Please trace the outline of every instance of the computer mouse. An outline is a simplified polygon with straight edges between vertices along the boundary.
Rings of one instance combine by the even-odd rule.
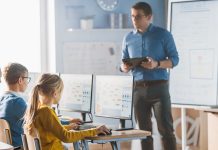
[[[100,133],[97,135],[99,136],[112,135],[112,128],[111,130],[110,128],[109,133],[106,134]]]
[[[106,135],[112,135],[112,129],[110,129],[108,134]]]
[[[98,136],[105,136],[107,134],[99,133]]]

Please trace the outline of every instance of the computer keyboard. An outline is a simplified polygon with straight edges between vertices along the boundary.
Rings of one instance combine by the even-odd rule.
[[[92,124],[82,124],[81,126],[80,124],[78,130],[84,130],[94,128],[96,128],[96,126]]]
[[[129,130],[133,130],[135,128],[131,127],[129,128],[123,128],[113,129],[116,131],[120,131]]]

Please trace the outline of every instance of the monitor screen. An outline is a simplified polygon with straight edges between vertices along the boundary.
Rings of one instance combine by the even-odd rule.
[[[3,80],[3,76],[1,79],[0,88],[0,95],[4,93],[4,90],[5,92],[7,88],[4,78]]]
[[[96,78],[95,102],[95,115],[98,116],[108,117],[112,118],[123,119],[129,120],[127,119],[132,119],[132,110],[133,82],[133,78],[132,76],[102,75],[97,75]]]
[[[60,76],[62,79],[64,84],[64,88],[61,99],[59,103],[59,109],[62,110],[69,111],[82,112],[86,112],[90,113],[91,111],[92,94],[92,90],[93,76],[90,74],[83,75],[81,74],[60,74]]]
[[[28,75],[31,79],[27,86],[27,87],[24,93],[23,94],[25,99],[28,100],[32,91],[32,90],[37,83],[38,80],[41,75],[41,73],[33,72],[29,72]]]

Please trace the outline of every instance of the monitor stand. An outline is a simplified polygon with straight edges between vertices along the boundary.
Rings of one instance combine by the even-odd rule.
[[[57,105],[53,104],[52,109],[54,110],[58,117],[59,117],[63,116],[61,114],[60,115],[59,104],[55,104]]]
[[[129,130],[132,130],[133,128],[133,124],[132,122],[132,127],[126,128],[125,125],[125,119],[120,119],[120,122],[119,129],[115,129],[115,131]],[[131,119],[131,121],[132,121],[132,120]]]
[[[93,122],[92,118],[92,114],[83,112],[81,114],[83,123],[92,123]],[[88,114],[90,120],[86,120],[86,114]]]

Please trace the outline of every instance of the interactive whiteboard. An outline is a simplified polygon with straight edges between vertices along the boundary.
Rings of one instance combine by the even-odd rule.
[[[172,103],[198,105],[217,106],[217,84],[218,52],[218,0],[199,1],[197,0],[192,1],[188,0],[169,0],[168,28],[172,33],[174,37],[177,48],[179,53],[180,61],[178,66],[171,70],[170,75],[170,88]]]

